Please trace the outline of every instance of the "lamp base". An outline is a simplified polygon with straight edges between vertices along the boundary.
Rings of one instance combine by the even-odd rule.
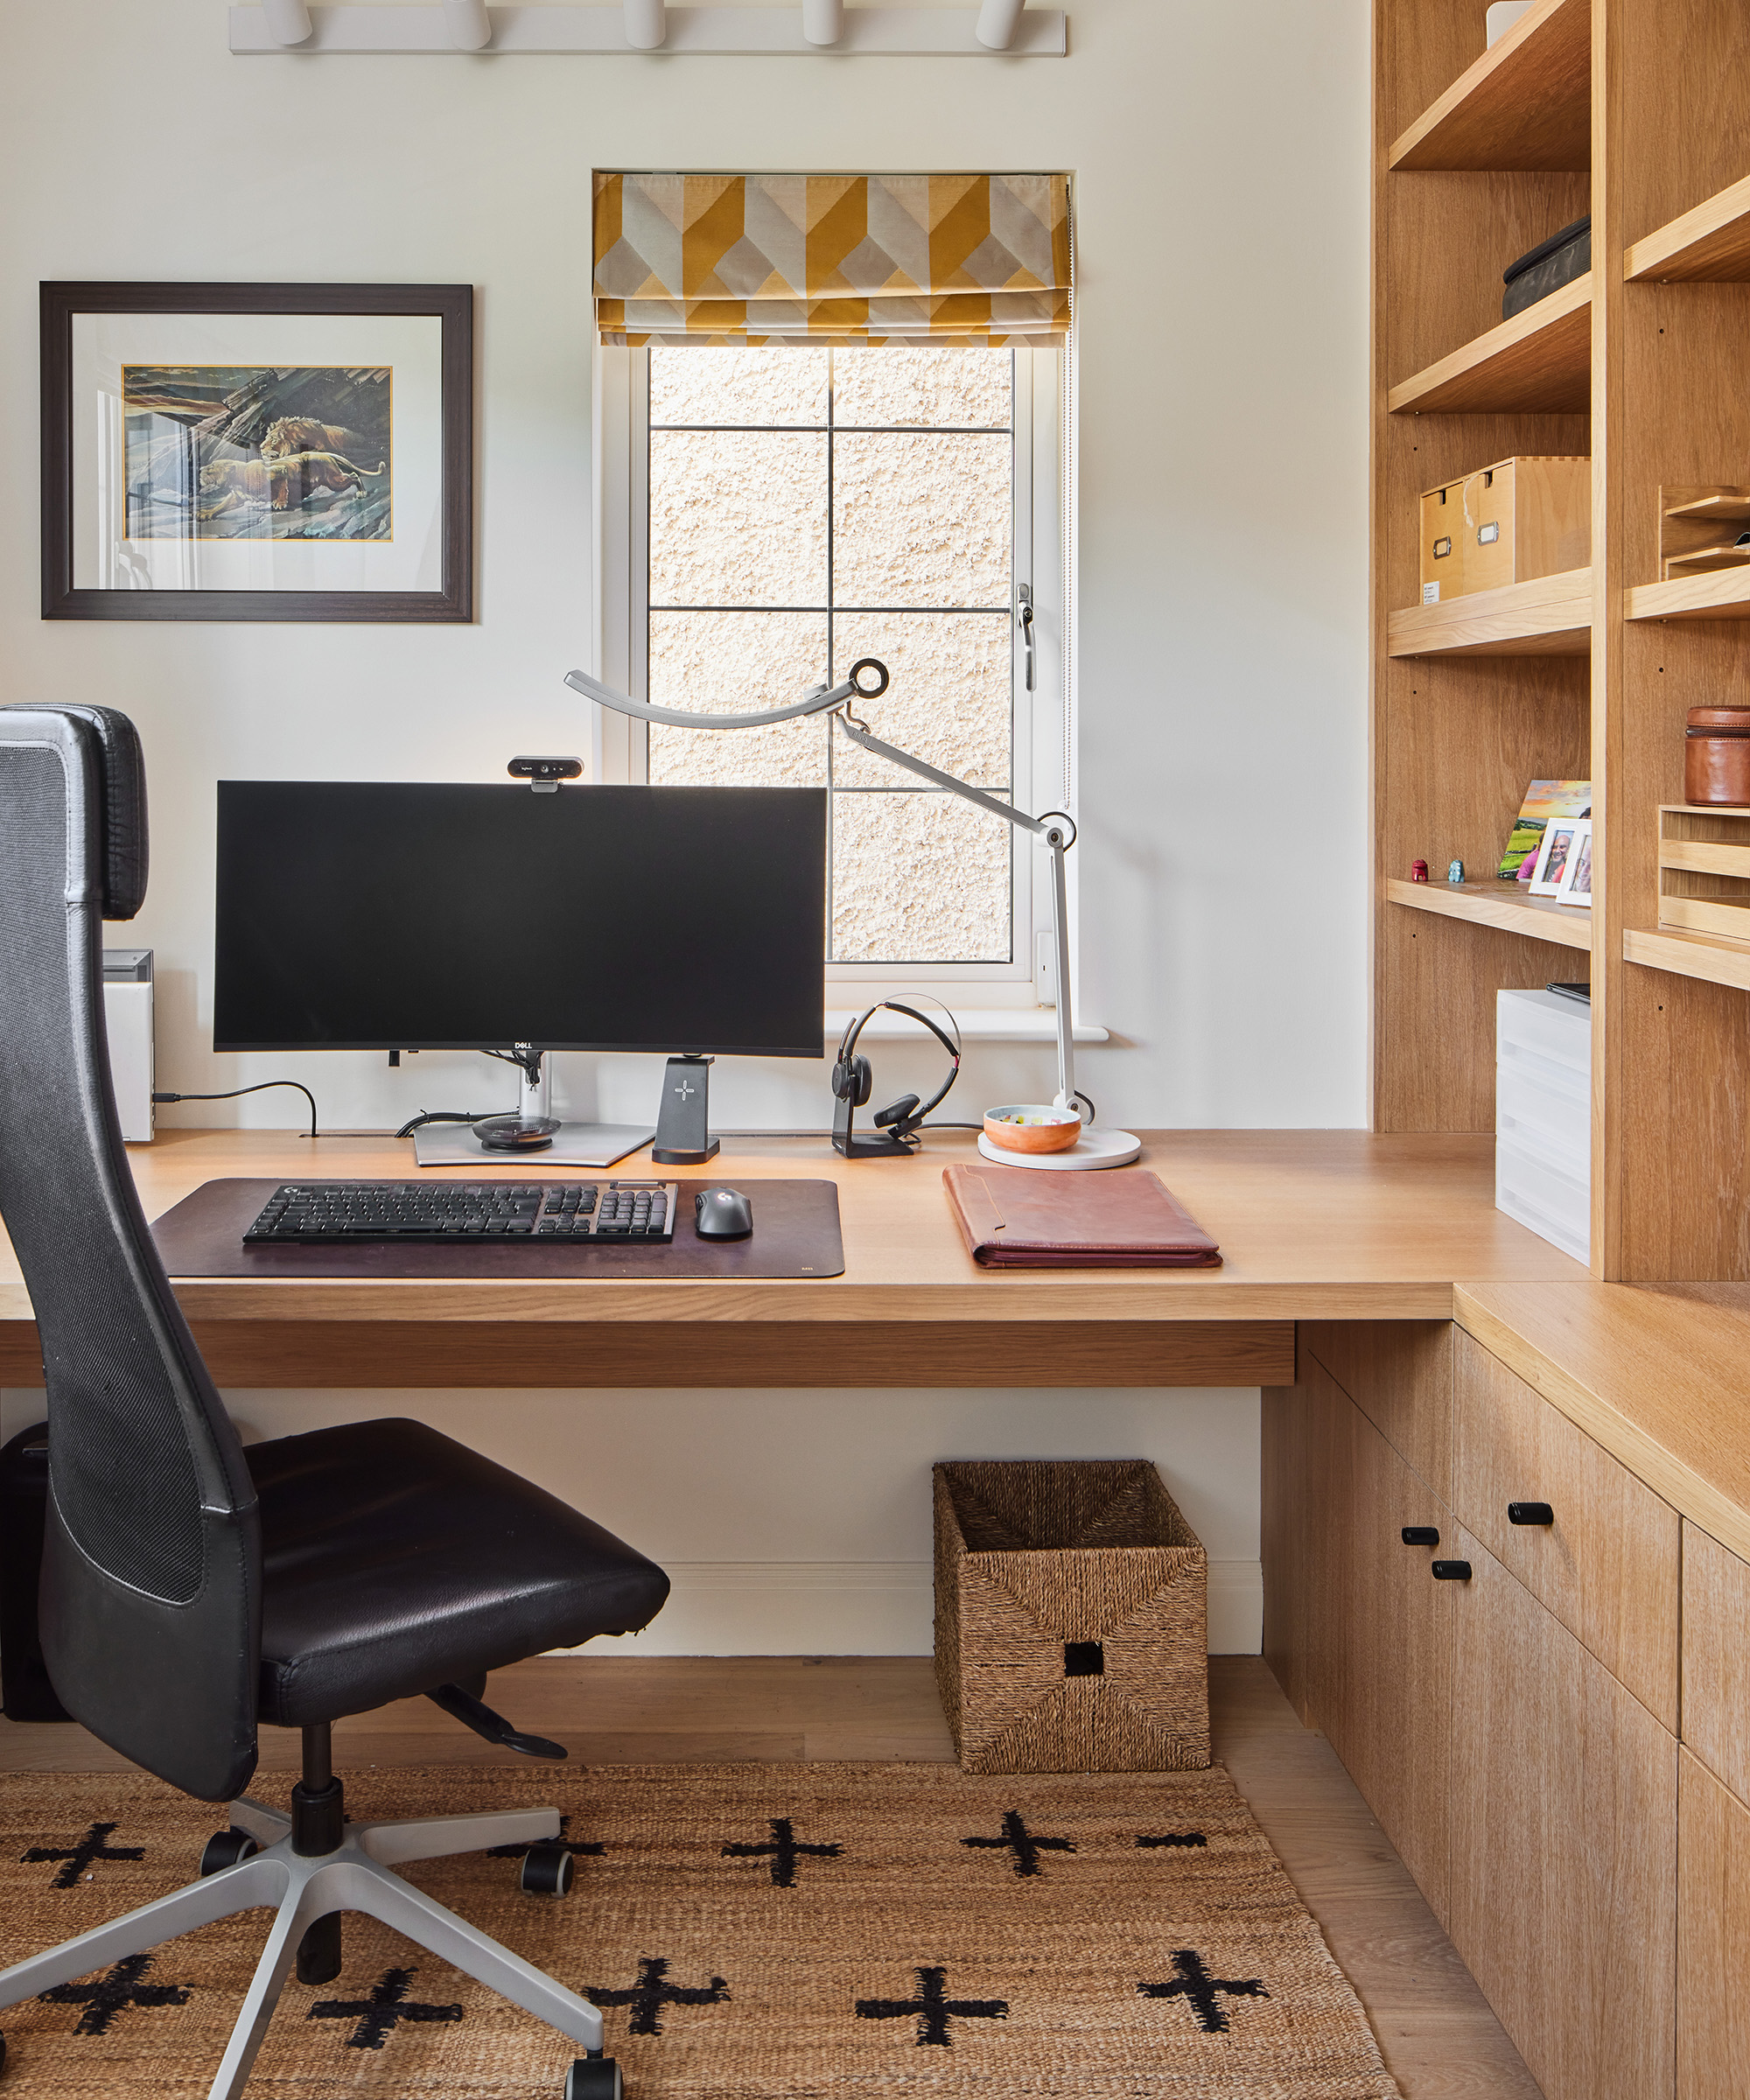
[[[1142,1152],[1141,1139],[1129,1132],[1088,1127],[1074,1145],[1059,1152],[1026,1154],[1005,1151],[981,1132],[976,1145],[984,1158],[1000,1166],[1056,1172],[1090,1171],[1125,1166],[1136,1160]]]

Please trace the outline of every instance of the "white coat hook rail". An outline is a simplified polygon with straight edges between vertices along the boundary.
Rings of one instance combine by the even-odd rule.
[[[668,57],[720,55],[891,55],[992,57],[1065,56],[1068,50],[1067,16],[1060,10],[1026,4],[1026,0],[977,0],[977,4],[948,6],[847,4],[845,0],[788,0],[787,4],[708,6],[666,4],[666,0],[611,0],[611,4],[539,5],[472,0],[416,0],[410,4],[373,4],[368,0],[310,6],[305,0],[239,0],[229,10],[229,49],[236,55],[326,56],[402,52],[485,56],[641,53]]]

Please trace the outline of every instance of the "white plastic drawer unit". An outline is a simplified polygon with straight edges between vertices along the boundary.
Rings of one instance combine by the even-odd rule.
[[[1590,1259],[1591,1016],[1588,1004],[1542,990],[1502,990],[1497,996],[1496,1207],[1579,1261]]]

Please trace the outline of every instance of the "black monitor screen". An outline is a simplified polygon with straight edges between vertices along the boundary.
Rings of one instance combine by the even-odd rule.
[[[549,1048],[819,1056],[822,1054],[826,791],[803,788],[583,787],[542,794],[517,786],[222,781],[219,785],[214,1049],[500,1048],[519,1041]]]

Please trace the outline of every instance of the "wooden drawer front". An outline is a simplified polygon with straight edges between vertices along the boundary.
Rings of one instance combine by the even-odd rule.
[[[1482,1544],[1460,1530],[1453,1556],[1470,1561],[1472,1579],[1455,1583],[1449,1931],[1456,1946],[1550,2100],[1662,2100],[1674,2091],[1676,1874],[1677,1743]]]
[[[1690,1750],[1744,1802],[1750,1803],[1750,1565],[1687,1521],[1683,1530],[1683,1676],[1681,1735]]]
[[[1468,1334],[1454,1332],[1453,1505],[1457,1517],[1480,1537],[1492,1552],[1674,1735],[1677,1729],[1682,1525],[1675,1511]],[[1510,1503],[1548,1503],[1555,1519],[1549,1524],[1515,1524],[1508,1516]]]
[[[1677,2100],[1742,2100],[1750,2070],[1750,1996],[1744,1984],[1750,1970],[1750,1810],[1725,1789],[1687,1750],[1681,1755],[1679,1829]]]
[[[1305,1322],[1300,1330],[1304,1354],[1312,1355],[1438,1496],[1451,1502],[1452,1395],[1452,1322]]]

